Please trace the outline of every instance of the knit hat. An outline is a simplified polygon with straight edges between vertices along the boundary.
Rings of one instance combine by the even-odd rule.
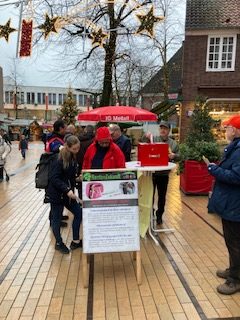
[[[112,139],[111,136],[109,129],[110,128],[105,127],[101,127],[97,129],[95,138],[97,141],[102,140],[108,139],[110,140]]]
[[[223,121],[222,124],[224,126],[230,126],[234,127],[238,129],[240,129],[240,115],[235,115],[233,116],[227,120]]]

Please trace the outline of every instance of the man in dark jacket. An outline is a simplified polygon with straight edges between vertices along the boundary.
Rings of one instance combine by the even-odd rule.
[[[225,242],[229,253],[229,257],[230,265],[228,269],[224,270],[218,270],[216,274],[219,277],[226,279],[225,283],[218,286],[217,291],[222,294],[230,295],[240,291],[240,115],[235,115],[228,120],[223,122],[223,124],[226,130],[226,139],[231,143],[225,148],[223,158],[219,165],[210,162],[204,156],[203,158],[208,166],[208,170],[211,175],[215,177],[215,183],[211,197],[209,200],[208,208],[209,212],[217,213],[222,219],[223,230]]]
[[[58,120],[54,122],[53,129],[54,129],[53,132],[48,135],[46,141],[46,152],[50,152],[57,153],[59,152],[59,147],[63,145],[64,143],[64,138],[66,130],[66,126],[64,121],[62,120]]]
[[[88,147],[91,145],[94,140],[95,134],[94,127],[91,125],[87,125],[84,129],[84,130],[83,134],[79,136],[80,144],[81,146],[79,152],[77,153],[78,171],[78,176],[81,174],[84,156]],[[78,180],[77,183],[76,187],[78,190],[79,198],[82,199],[82,181]]]
[[[46,141],[46,152],[60,153],[59,152],[59,148],[64,145],[64,137],[66,129],[66,126],[64,121],[62,120],[58,120],[54,122],[53,127],[53,132],[48,135]],[[63,221],[61,223],[61,227],[67,227],[67,223]],[[51,224],[52,218],[52,213],[50,209],[49,218]],[[62,220],[68,220],[69,217],[64,215],[62,216]],[[48,198],[46,194],[45,200],[46,199]]]
[[[109,130],[110,130],[113,141],[117,144],[124,154],[126,162],[131,161],[131,142],[129,138],[122,134],[120,127],[116,124],[113,124],[109,126]]]
[[[156,213],[157,220],[157,224],[162,224],[162,218],[164,211],[165,206],[167,189],[169,180],[169,171],[161,171],[153,173],[153,177],[154,193],[157,186],[158,196],[158,207]],[[180,156],[179,153],[179,147],[175,140],[174,140],[169,137],[170,127],[169,123],[165,121],[161,121],[159,127],[159,137],[158,137],[153,141],[156,142],[163,142],[168,144],[169,148],[169,154],[168,152],[169,161],[172,162],[178,161]]]

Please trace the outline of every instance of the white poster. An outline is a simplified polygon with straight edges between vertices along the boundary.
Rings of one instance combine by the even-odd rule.
[[[140,250],[139,233],[138,189],[137,171],[127,170],[125,171],[91,171],[83,171],[83,253],[113,252],[132,251],[136,251]]]

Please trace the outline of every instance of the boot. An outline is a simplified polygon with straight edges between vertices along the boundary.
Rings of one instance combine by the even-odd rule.
[[[235,293],[240,291],[240,282],[235,282],[232,280],[227,280],[225,283],[218,286],[217,287],[217,291],[221,294],[227,295],[231,295]]]

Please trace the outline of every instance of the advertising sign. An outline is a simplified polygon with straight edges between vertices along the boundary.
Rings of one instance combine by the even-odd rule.
[[[137,170],[126,170],[122,171],[101,171],[97,170],[83,171],[83,234],[83,253],[89,253],[112,252],[135,251],[140,250],[139,233],[138,189]]]

